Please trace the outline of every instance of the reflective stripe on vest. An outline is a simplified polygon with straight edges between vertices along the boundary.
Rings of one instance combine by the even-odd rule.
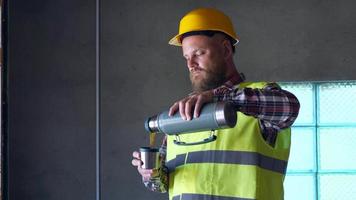
[[[251,165],[255,165],[260,167],[264,169],[270,170],[284,175],[286,171],[287,165],[287,161],[277,159],[260,154],[256,152],[232,151],[210,150],[204,151],[193,152],[186,154],[181,154],[176,156],[176,158],[166,163],[167,169],[168,167],[169,172],[174,172],[175,168],[185,164],[194,163],[219,163],[232,164]]]
[[[253,199],[247,198],[229,197],[219,196],[213,195],[195,194],[184,194],[180,195],[174,196],[172,200],[205,200],[209,199],[214,200],[255,200]]]

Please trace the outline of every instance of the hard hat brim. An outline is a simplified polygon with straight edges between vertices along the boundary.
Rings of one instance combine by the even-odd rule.
[[[182,46],[181,39],[180,39],[183,34],[186,34],[184,33],[180,33],[182,34],[178,34],[174,36],[174,37],[170,39],[168,43],[171,45],[178,46]],[[211,29],[207,30],[193,30],[196,31],[219,31],[225,33],[227,35],[228,35],[236,41],[233,45],[236,46],[240,40],[239,36],[236,35],[234,36],[222,30],[216,30]]]

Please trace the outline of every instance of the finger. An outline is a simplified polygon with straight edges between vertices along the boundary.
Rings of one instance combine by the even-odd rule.
[[[142,161],[137,159],[133,159],[132,162],[133,167],[134,166],[141,167],[142,163]]]
[[[140,167],[138,170],[141,175],[145,175],[152,174],[153,173],[153,169],[144,169]]]
[[[194,117],[197,118],[199,117],[201,109],[204,103],[203,100],[202,96],[199,96],[197,101],[195,105],[194,112]]]
[[[192,118],[192,109],[194,105],[196,100],[194,99],[196,98],[192,98],[188,100],[185,105],[185,114],[187,118],[187,120],[191,120]]]
[[[186,120],[185,111],[185,102],[184,101],[180,101],[179,104],[179,111],[181,116],[183,120]]]
[[[143,174],[142,177],[146,180],[148,180],[153,177],[153,173],[149,173],[151,174]]]
[[[179,104],[177,102],[175,103],[170,107],[169,112],[169,116],[173,116],[178,109],[179,108]]]
[[[142,176],[146,178],[151,178],[152,177],[154,172],[153,171],[152,169],[145,169],[139,168],[138,170],[141,175]]]
[[[140,153],[136,151],[133,152],[133,157],[138,159],[142,159],[140,157]]]

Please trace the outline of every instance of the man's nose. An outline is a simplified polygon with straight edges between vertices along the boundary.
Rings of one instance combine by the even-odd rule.
[[[198,66],[195,60],[193,59],[187,59],[187,64],[189,71],[195,70],[193,69],[196,68]]]

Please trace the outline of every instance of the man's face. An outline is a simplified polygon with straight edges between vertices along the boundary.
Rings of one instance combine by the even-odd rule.
[[[221,38],[217,35],[212,37],[201,35],[192,35],[194,36],[189,36],[183,39],[182,44],[183,55],[187,62],[187,66],[190,72],[190,78],[192,85],[193,91],[203,91],[215,88],[223,84],[226,80],[226,64],[223,51],[223,47]]]

